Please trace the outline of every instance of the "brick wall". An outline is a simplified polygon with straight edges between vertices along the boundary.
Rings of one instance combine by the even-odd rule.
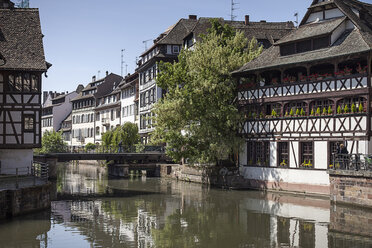
[[[331,200],[335,202],[340,202],[353,204],[363,206],[367,206],[372,207],[372,172],[364,171],[337,171],[329,170],[330,182],[330,186]]]

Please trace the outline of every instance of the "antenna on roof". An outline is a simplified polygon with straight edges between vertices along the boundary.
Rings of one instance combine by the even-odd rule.
[[[143,43],[145,47],[145,52],[147,49],[147,42],[151,41],[151,39],[147,39],[149,40],[144,40]]]
[[[124,62],[123,57],[124,59],[124,53],[125,49],[121,49],[121,76],[123,76],[123,68]]]
[[[298,25],[298,12],[297,12],[293,15],[296,17],[296,21],[295,22],[297,27]]]
[[[234,11],[238,9],[239,8],[234,7],[240,3],[233,2],[235,1],[233,0],[231,0],[231,13],[230,18],[231,16],[231,21],[234,21],[237,16],[235,14],[234,16]]]

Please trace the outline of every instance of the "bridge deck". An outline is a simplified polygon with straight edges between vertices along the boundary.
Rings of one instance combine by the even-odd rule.
[[[112,160],[130,162],[148,163],[151,162],[166,162],[170,161],[168,157],[163,153],[50,153],[52,154],[37,155],[33,156],[35,161],[42,161],[48,159],[56,159],[60,162],[70,161],[75,160]]]

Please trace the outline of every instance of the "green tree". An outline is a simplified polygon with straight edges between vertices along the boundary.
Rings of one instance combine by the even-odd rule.
[[[86,152],[93,150],[97,149],[96,148],[96,145],[92,143],[87,143],[85,146],[85,151],[88,151]]]
[[[63,140],[61,132],[49,131],[45,131],[42,136],[42,147],[40,151],[40,153],[58,153],[67,152],[68,148],[67,143]]]
[[[105,132],[102,136],[103,145],[107,148],[109,147],[114,150],[118,150],[120,142],[123,149],[125,151],[129,150],[130,148],[135,146],[140,141],[140,137],[138,132],[138,128],[136,124],[128,122],[127,122],[123,125],[115,128],[114,130]]]
[[[167,143],[167,154],[177,162],[182,158],[188,158],[190,162],[203,163],[212,163],[225,158],[230,154],[239,150],[243,141],[239,134],[239,124],[242,120],[243,116],[239,113],[235,101],[237,85],[230,72],[238,69],[243,65],[259,55],[263,51],[254,38],[249,43],[242,32],[236,31],[227,25],[222,25],[216,20],[211,20],[212,26],[205,35],[201,36],[201,40],[195,44],[193,50],[182,50],[176,63],[159,63],[160,72],[157,78],[157,84],[168,92],[164,98],[155,105],[155,130],[152,135],[152,144]]]

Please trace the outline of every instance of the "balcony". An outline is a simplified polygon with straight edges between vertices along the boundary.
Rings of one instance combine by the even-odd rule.
[[[269,118],[249,119],[242,123],[240,132],[244,135],[257,137],[261,136],[268,137],[278,136],[283,137],[290,137],[294,138],[299,137],[305,138],[303,137],[319,138],[319,139],[328,137],[363,136],[367,135],[367,113],[355,113],[351,114],[332,115],[322,116],[280,117]]]
[[[255,100],[279,97],[283,97],[296,96],[310,94],[314,94],[336,92],[350,90],[362,89],[367,88],[368,79],[366,74],[353,74],[355,75],[350,75],[336,78],[332,77],[311,81],[299,81],[291,83],[285,83],[281,84],[277,83],[273,83],[272,85],[264,86],[254,86],[249,84],[245,84],[239,85],[239,89],[238,98],[241,104],[245,101],[255,101]]]

